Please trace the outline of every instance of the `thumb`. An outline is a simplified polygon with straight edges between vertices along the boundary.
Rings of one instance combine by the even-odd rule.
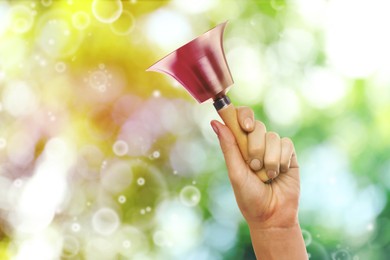
[[[243,158],[240,151],[234,136],[231,131],[228,127],[215,120],[211,121],[211,125],[214,131],[217,135],[220,143],[220,146],[224,156],[229,175],[229,177],[233,183],[238,184],[247,178],[243,178],[248,174],[248,167]]]

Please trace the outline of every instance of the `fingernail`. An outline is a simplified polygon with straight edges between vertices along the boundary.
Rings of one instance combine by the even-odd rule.
[[[251,128],[253,124],[253,122],[251,118],[246,118],[244,121],[244,126],[246,130],[252,129]]]
[[[219,131],[217,126],[212,123],[211,124],[212,128],[217,135],[218,135]]]
[[[261,161],[258,159],[254,159],[252,160],[251,160],[250,164],[250,168],[255,171],[257,171],[261,169],[262,165],[261,166]]]
[[[277,174],[276,171],[272,170],[268,170],[267,173],[267,174],[270,179],[274,179],[275,178]]]

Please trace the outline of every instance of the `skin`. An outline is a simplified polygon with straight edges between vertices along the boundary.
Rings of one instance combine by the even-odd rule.
[[[227,167],[229,178],[233,188],[237,203],[249,227],[254,250],[258,259],[286,259],[295,260],[308,259],[304,242],[298,220],[298,209],[300,190],[300,182],[299,167],[293,143],[289,138],[280,138],[276,132],[267,132],[264,123],[255,120],[253,111],[246,107],[239,107],[237,111],[238,122],[243,130],[247,133],[249,160],[248,164],[242,156],[235,139],[229,128],[215,120],[211,121],[211,126],[217,134]],[[263,183],[255,173],[263,167],[268,175],[273,181],[269,184]]]

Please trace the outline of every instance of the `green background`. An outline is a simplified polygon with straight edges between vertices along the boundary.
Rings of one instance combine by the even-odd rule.
[[[390,62],[389,4],[385,1],[336,1],[314,0],[277,1],[187,0],[159,1],[150,0],[108,1],[57,1],[0,1],[0,259],[255,259],[247,227],[236,205],[217,140],[208,122],[218,117],[210,102],[199,104],[178,84],[165,75],[144,71],[155,61],[221,22],[229,21],[224,36],[224,49],[235,83],[229,93],[234,105],[251,107],[268,128],[294,140],[301,170],[300,223],[310,259],[388,259],[390,248],[389,190],[390,186],[390,120]]]

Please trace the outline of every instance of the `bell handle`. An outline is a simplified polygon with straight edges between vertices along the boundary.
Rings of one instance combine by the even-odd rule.
[[[214,104],[218,113],[226,125],[230,129],[233,134],[235,138],[243,158],[244,158],[245,162],[249,165],[248,145],[248,140],[247,133],[243,131],[238,121],[237,116],[237,110],[227,97],[228,101],[223,105],[218,104],[218,99]],[[270,180],[268,177],[264,168],[254,173],[264,182],[266,182]],[[219,102],[224,102],[223,100]]]

